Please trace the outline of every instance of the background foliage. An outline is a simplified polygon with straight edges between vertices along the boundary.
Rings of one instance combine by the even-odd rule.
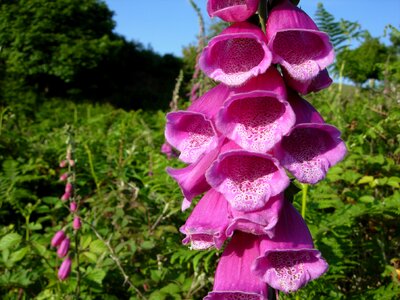
[[[41,21],[54,22],[61,16],[49,13],[47,18],[41,18],[41,1],[2,1],[0,7],[0,67],[1,71],[0,142],[0,298],[7,299],[74,299],[77,282],[75,260],[71,276],[61,283],[57,278],[57,268],[61,262],[50,247],[50,241],[55,232],[72,221],[60,199],[65,186],[57,180],[61,173],[58,162],[65,157],[65,124],[72,125],[75,133],[78,194],[83,204],[80,210],[84,222],[79,239],[81,299],[201,299],[212,287],[213,275],[220,251],[193,251],[182,245],[179,229],[189,213],[180,211],[182,196],[177,185],[164,171],[167,166],[181,167],[176,159],[169,160],[159,152],[163,141],[164,116],[181,63],[180,59],[167,56],[162,57],[136,43],[126,41],[112,33],[111,13],[98,1],[56,1],[53,8],[77,13],[90,19],[86,13],[100,11],[87,30],[85,38],[106,45],[97,52],[88,54],[72,36],[61,36],[50,30],[52,25],[40,27]],[[398,52],[388,51],[391,63],[374,62],[380,80],[373,86],[346,86],[335,84],[327,90],[307,97],[328,121],[342,130],[349,152],[345,160],[329,171],[327,179],[308,189],[306,219],[318,248],[330,265],[328,273],[294,295],[282,295],[282,299],[396,299],[400,292],[400,176],[400,126]],[[26,16],[33,14],[37,16],[38,28],[53,34],[54,48],[34,48],[34,31],[27,30]],[[77,47],[58,64],[45,59],[34,65],[35,56],[19,48],[25,45],[44,56],[63,47],[64,40]],[[189,89],[197,50],[189,46],[182,61],[185,74],[182,90],[186,93]],[[398,45],[398,29],[389,27],[393,46]],[[12,19],[12,11],[25,3],[21,18]],[[68,64],[70,54],[88,64]],[[301,198],[300,193],[294,197],[294,205],[300,210]],[[355,64],[352,55],[344,57],[345,65]],[[159,75],[169,81],[162,88]],[[128,111],[117,107],[144,108]],[[180,104],[188,98],[181,95]],[[57,71],[65,63],[65,71]],[[130,86],[137,79],[141,84]],[[71,28],[78,25],[66,22]],[[223,29],[223,23],[214,27]]]

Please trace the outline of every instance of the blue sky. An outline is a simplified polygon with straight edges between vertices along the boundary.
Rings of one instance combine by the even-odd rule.
[[[197,17],[188,0],[149,0],[145,1],[133,0],[105,0],[110,9],[115,12],[114,19],[116,23],[115,31],[128,39],[140,42],[146,47],[150,47],[155,51],[161,54],[171,53],[177,56],[181,56],[182,48],[191,43],[196,43],[196,36],[199,30]],[[372,35],[377,37],[383,35],[384,28],[388,23],[400,28],[400,0],[382,0],[378,1],[368,0],[300,0],[300,7],[308,13],[313,19],[318,2],[322,2],[327,11],[334,15],[337,20],[341,18],[351,21],[356,21],[360,23],[363,29],[369,30]],[[211,21],[206,11],[206,0],[195,0],[202,12],[207,26]]]

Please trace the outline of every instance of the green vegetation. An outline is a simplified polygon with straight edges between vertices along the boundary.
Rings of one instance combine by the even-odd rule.
[[[95,0],[74,1],[60,0],[45,7],[44,0],[1,1],[0,7],[0,299],[75,299],[77,282],[76,261],[74,257],[71,275],[66,281],[58,281],[57,270],[61,262],[49,242],[57,231],[72,221],[67,209],[60,199],[65,187],[58,179],[62,171],[58,164],[65,157],[66,125],[72,126],[75,137],[77,178],[77,191],[83,203],[79,210],[84,224],[79,232],[80,299],[201,299],[212,287],[213,276],[220,251],[193,251],[182,245],[179,229],[190,212],[181,212],[182,196],[177,184],[164,172],[167,166],[182,167],[176,159],[168,160],[161,152],[166,109],[182,62],[173,56],[160,56],[136,43],[127,41],[113,33],[112,15],[105,5]],[[281,295],[281,299],[396,299],[400,293],[400,166],[399,51],[399,30],[391,28],[391,46],[384,46],[387,56],[371,63],[382,82],[371,88],[335,85],[324,91],[307,97],[326,119],[341,130],[349,151],[345,160],[330,170],[326,180],[308,188],[306,218],[316,245],[330,265],[328,273],[293,295]],[[188,91],[197,49],[188,47],[183,62],[185,77],[182,90]],[[68,14],[92,21],[80,28],[69,22]],[[345,54],[344,65],[360,64],[353,55]],[[301,193],[294,196],[294,207],[301,209]],[[71,27],[53,32],[56,21]],[[360,69],[366,80],[375,77]],[[138,109],[132,112],[117,107]],[[339,53],[346,53],[346,47],[341,47]],[[80,43],[78,36],[89,43]]]

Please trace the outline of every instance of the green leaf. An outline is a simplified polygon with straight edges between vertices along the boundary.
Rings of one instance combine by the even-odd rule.
[[[86,278],[99,284],[100,285],[101,285],[103,280],[106,275],[106,273],[104,270],[100,269],[95,269],[88,271],[86,274]]]
[[[8,249],[19,244],[21,242],[22,238],[18,233],[9,233],[0,240],[0,251],[6,249]]]
[[[14,263],[19,261],[23,259],[28,252],[29,251],[29,247],[24,247],[12,253],[11,252],[10,261]]]
[[[358,182],[358,184],[365,184],[373,182],[374,178],[373,176],[363,176]]]
[[[90,244],[92,241],[92,237],[89,235],[84,235],[86,236],[82,236],[80,242],[81,247],[84,249],[88,248]]]
[[[84,253],[83,251],[83,256],[84,256],[92,263],[97,263],[97,255],[94,253],[85,251]]]
[[[47,249],[47,248],[38,242],[36,241],[32,241],[31,243],[32,245],[37,251],[40,255],[44,255],[46,253]]]
[[[94,240],[90,245],[90,252],[98,254],[103,254],[108,251],[107,247],[104,243],[103,241],[99,240]]]
[[[147,250],[149,250],[155,247],[155,243],[152,241],[145,241],[141,244],[141,248]]]

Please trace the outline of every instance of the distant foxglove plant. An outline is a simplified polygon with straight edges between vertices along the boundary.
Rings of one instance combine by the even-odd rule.
[[[284,194],[290,183],[290,176],[303,184],[314,184],[325,178],[329,168],[343,159],[346,153],[346,147],[337,128],[325,122],[317,110],[299,95],[317,91],[329,86],[332,82],[326,68],[333,62],[334,54],[327,34],[319,31],[312,19],[288,0],[267,1],[225,0],[209,0],[207,4],[208,14],[233,23],[209,42],[200,56],[199,65],[206,75],[220,83],[192,103],[187,110],[174,111],[168,114],[165,132],[166,141],[180,152],[179,159],[188,165],[181,169],[167,169],[168,174],[179,184],[184,196],[182,210],[188,209],[195,197],[204,194],[194,207],[186,222],[179,230],[185,235],[183,243],[197,250],[213,248],[221,249],[228,242],[217,267],[213,290],[205,299],[266,299],[270,288],[287,293],[295,291],[326,272],[329,266],[314,245],[306,223]],[[269,9],[264,33],[260,28],[245,21],[254,14],[258,5]]]

